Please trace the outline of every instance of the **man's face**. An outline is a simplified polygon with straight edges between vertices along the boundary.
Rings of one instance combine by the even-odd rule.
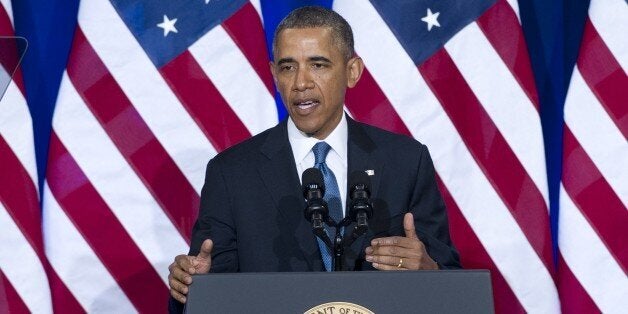
[[[345,59],[339,46],[333,41],[331,28],[308,28],[304,29],[286,29],[282,31],[277,39],[276,49],[274,57],[275,62],[270,65],[279,92],[290,116],[299,130],[318,139],[325,139],[337,125],[342,117],[344,100],[346,88],[355,86],[362,72],[363,66],[359,58]]]

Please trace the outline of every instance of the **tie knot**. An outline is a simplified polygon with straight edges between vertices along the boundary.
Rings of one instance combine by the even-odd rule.
[[[313,152],[315,157],[315,164],[317,165],[325,162],[326,157],[331,148],[331,146],[325,142],[317,142],[312,149]]]

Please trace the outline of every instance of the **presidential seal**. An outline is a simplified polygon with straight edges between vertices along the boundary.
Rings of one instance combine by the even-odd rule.
[[[362,306],[356,304],[345,302],[331,302],[316,306],[303,313],[306,314],[375,314],[372,311]]]

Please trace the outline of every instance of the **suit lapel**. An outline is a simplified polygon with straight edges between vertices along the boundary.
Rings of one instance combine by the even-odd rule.
[[[280,214],[280,223],[284,225],[289,232],[281,232],[285,243],[289,245],[299,245],[304,258],[307,262],[310,269],[317,270],[322,267],[317,244],[310,225],[304,218],[304,209],[306,205],[302,194],[299,176],[297,172],[292,150],[289,144],[286,121],[285,120],[276,127],[270,130],[270,134],[261,148],[261,153],[268,159],[261,161],[258,168],[260,175],[274,202]]]
[[[355,171],[361,171],[372,170],[375,175],[369,176],[371,185],[371,197],[373,198],[377,193],[382,175],[384,170],[384,163],[378,159],[375,153],[377,146],[366,133],[360,124],[347,117],[348,127],[348,166],[347,179]],[[347,270],[354,270],[356,259],[361,256],[366,244],[367,233],[354,241],[351,246],[345,249],[345,263]],[[348,238],[356,223],[353,223],[346,228],[345,235]],[[347,185],[347,208],[349,208],[350,202],[350,187]],[[347,183],[349,186],[349,179]]]

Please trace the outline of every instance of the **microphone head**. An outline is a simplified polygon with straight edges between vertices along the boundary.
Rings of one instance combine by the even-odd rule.
[[[363,171],[353,171],[348,178],[350,190],[349,196],[351,200],[351,204],[349,208],[349,216],[351,220],[357,222],[358,224],[365,223],[362,219],[358,219],[358,216],[362,216],[366,215],[366,219],[370,219],[373,214],[373,208],[370,199],[370,177]]]
[[[324,194],[325,188],[323,176],[320,170],[316,168],[309,168],[304,171],[302,175],[302,185],[304,196],[306,199],[309,190],[316,189],[320,189],[322,194]]]
[[[350,190],[350,196],[352,200],[356,190],[364,190],[367,194],[366,198],[370,197],[370,179],[368,175],[363,171],[355,171],[350,174],[348,179]]]
[[[303,195],[306,200],[307,204],[304,212],[306,220],[311,221],[315,220],[318,215],[318,219],[323,222],[328,220],[329,214],[327,204],[323,198],[325,190],[324,179],[320,170],[316,168],[309,168],[304,171],[302,175],[302,183]]]

